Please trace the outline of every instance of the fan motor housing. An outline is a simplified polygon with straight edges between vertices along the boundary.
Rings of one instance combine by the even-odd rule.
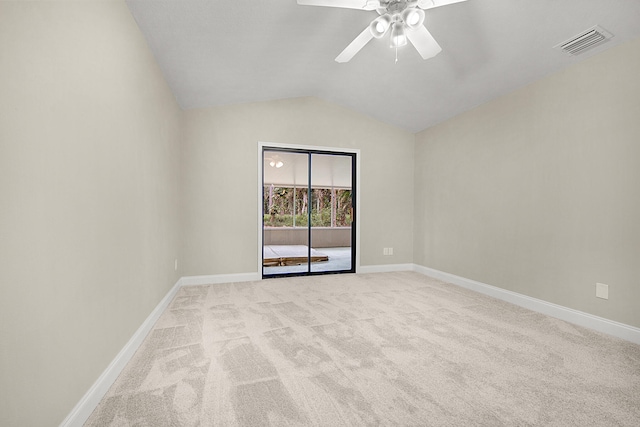
[[[381,2],[381,7],[376,10],[381,15],[387,13],[392,14],[392,15],[401,13],[405,9],[409,6],[409,1],[405,0],[390,0],[387,4],[383,6],[383,2]]]

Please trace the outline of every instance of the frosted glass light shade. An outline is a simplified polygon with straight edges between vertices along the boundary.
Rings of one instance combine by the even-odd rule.
[[[391,25],[392,19],[389,14],[385,14],[380,16],[370,23],[370,30],[372,34],[375,38],[380,38],[384,36],[388,30]]]
[[[406,25],[411,29],[415,29],[419,27],[424,23],[425,15],[424,11],[420,9],[416,8],[406,8],[402,13],[402,18]]]
[[[391,34],[391,47],[394,48],[403,46],[407,44],[407,39],[404,28],[404,24],[400,22],[395,22],[392,27]]]

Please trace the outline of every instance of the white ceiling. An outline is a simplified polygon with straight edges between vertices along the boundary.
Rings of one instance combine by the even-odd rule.
[[[297,5],[295,0],[127,0],[128,4],[181,107],[188,109],[297,97],[313,96],[336,103],[406,130],[417,132],[614,46],[640,36],[640,0],[470,0],[426,11],[425,24],[444,50],[433,59],[423,60],[410,44],[398,50],[398,64],[388,38],[371,40],[349,63],[339,64],[333,60],[378,14],[372,11]],[[615,36],[610,41],[577,57],[571,57],[553,48],[557,44],[597,24]]]

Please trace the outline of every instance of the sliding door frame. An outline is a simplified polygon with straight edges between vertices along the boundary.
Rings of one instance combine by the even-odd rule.
[[[352,243],[352,251],[355,251],[355,259],[352,258],[352,262],[355,262],[354,269],[355,273],[359,273],[360,269],[360,163],[361,157],[359,149],[353,149],[333,147],[319,146],[299,145],[275,143],[264,142],[258,141],[258,177],[257,181],[258,197],[258,263],[258,272],[262,281],[263,276],[263,206],[264,202],[263,175],[263,152],[270,149],[283,151],[302,152],[308,152],[311,154],[326,154],[330,155],[351,154],[355,155],[355,196],[354,205],[355,209],[355,239]],[[311,275],[316,274],[331,274],[331,271],[319,273],[310,273]]]

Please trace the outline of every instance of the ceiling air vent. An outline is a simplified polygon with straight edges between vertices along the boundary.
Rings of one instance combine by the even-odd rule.
[[[587,50],[604,43],[614,36],[599,26],[595,26],[577,35],[572,37],[568,40],[553,47],[563,51],[571,55],[577,55],[582,53]]]

